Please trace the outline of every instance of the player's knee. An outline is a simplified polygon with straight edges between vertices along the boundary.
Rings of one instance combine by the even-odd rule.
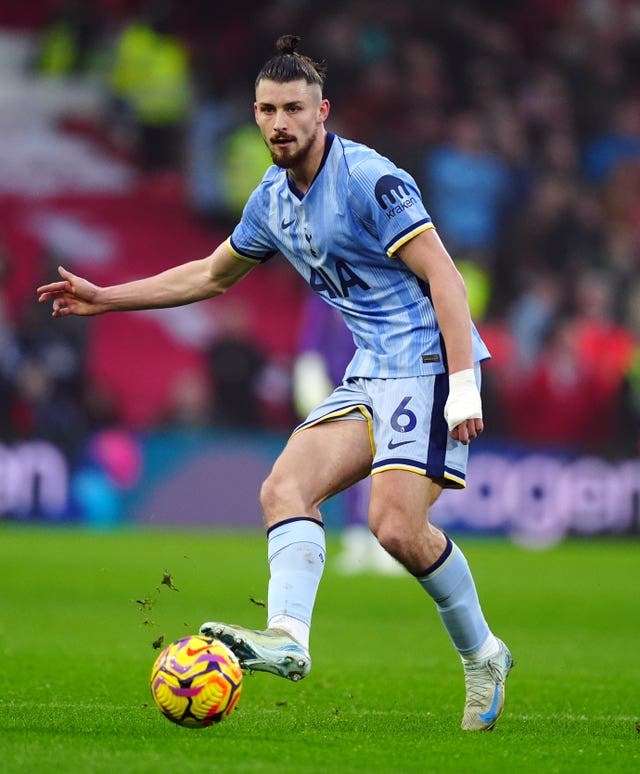
[[[392,516],[387,516],[378,520],[373,527],[373,531],[380,545],[390,554],[398,560],[403,561],[406,555],[410,537],[404,521],[400,518],[395,518]]]
[[[298,515],[304,512],[304,507],[294,482],[290,479],[278,476],[272,473],[262,484],[260,492],[260,502],[268,527],[281,518],[289,518],[293,515]]]
[[[260,491],[259,498],[262,509],[266,516],[273,511],[280,497],[279,491],[279,487],[270,475],[262,484]]]

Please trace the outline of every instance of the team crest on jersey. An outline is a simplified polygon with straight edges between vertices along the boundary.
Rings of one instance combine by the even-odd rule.
[[[375,197],[381,208],[385,211],[387,218],[391,219],[405,210],[413,207],[416,203],[416,197],[411,195],[406,182],[395,176],[391,175],[384,175],[377,182],[375,188]]]

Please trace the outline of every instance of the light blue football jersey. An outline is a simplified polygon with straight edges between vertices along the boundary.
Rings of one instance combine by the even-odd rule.
[[[272,165],[247,202],[241,220],[228,240],[229,247],[238,258],[260,263],[281,252],[316,292],[341,312],[356,344],[356,351],[344,377],[391,378],[441,373],[447,369],[441,334],[430,297],[429,285],[415,276],[394,253],[411,238],[434,225],[424,207],[419,189],[411,176],[368,147],[329,133],[322,163],[309,189],[303,195],[292,183],[285,170]],[[474,361],[482,361],[490,356],[474,326],[473,331]]]

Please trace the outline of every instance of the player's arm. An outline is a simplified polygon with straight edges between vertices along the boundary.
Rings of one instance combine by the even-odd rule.
[[[445,416],[454,439],[467,443],[483,430],[480,396],[474,379],[471,321],[465,284],[434,228],[428,229],[411,239],[398,250],[399,257],[417,276],[429,283],[431,298],[446,347],[450,385],[449,399],[445,408]]]
[[[52,301],[54,318],[72,315],[95,315],[110,311],[122,311],[174,307],[217,296],[223,293],[251,270],[254,264],[234,257],[225,241],[208,257],[178,265],[158,274],[130,282],[104,287],[99,286],[73,274],[61,266],[58,270],[62,280],[43,285],[37,289],[39,302]]]

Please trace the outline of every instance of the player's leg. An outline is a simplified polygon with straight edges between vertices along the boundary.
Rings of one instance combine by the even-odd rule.
[[[372,380],[366,386],[377,420],[374,427],[375,455],[372,467],[372,491],[369,522],[383,546],[408,568],[435,602],[444,625],[463,660],[467,685],[467,702],[462,728],[489,728],[495,722],[503,701],[504,679],[510,667],[508,651],[492,634],[484,617],[470,570],[462,551],[429,521],[429,510],[441,493],[443,486],[461,487],[465,485],[468,447],[451,438],[444,417],[444,405],[448,395],[448,375],[441,374],[386,381]]]
[[[442,491],[442,486],[428,477],[407,470],[390,469],[373,476],[370,515],[371,528],[385,549],[398,559],[436,602],[440,616],[455,647],[463,658],[476,655],[486,644],[490,652],[498,647],[483,615],[470,570],[462,552],[444,533],[430,523],[429,510]]]
[[[390,469],[373,476],[370,515],[371,527],[383,546],[409,570],[435,602],[442,621],[456,649],[462,658],[465,674],[466,700],[462,728],[466,730],[485,730],[493,727],[504,706],[504,684],[512,665],[511,655],[505,645],[493,635],[484,617],[470,568],[461,550],[443,533],[429,522],[429,509],[443,490],[441,485],[426,477],[406,470]]]
[[[295,434],[290,440],[262,487],[261,502],[267,527],[270,574],[268,602],[268,627],[286,628],[303,644],[308,644],[309,630],[313,605],[324,566],[325,555],[324,532],[319,506],[330,497],[362,479],[370,470],[372,458],[371,446],[367,422],[359,420],[340,420],[320,423]]]
[[[373,475],[370,514],[371,528],[385,549],[398,559],[436,602],[441,619],[457,650],[463,658],[473,657],[487,647],[489,654],[498,648],[483,614],[467,562],[461,550],[441,531],[430,523],[429,510],[442,491],[442,486],[428,477],[400,469],[392,469]]]
[[[283,521],[300,515],[322,522],[319,506],[329,498],[365,477],[371,471],[372,451],[368,422],[358,419],[346,419],[339,421],[322,421],[292,435],[262,486],[260,497],[267,529]]]
[[[371,476],[368,476],[349,488],[345,493],[344,499],[346,515],[346,520],[341,531],[341,550],[334,563],[339,573],[346,575],[354,575],[364,573],[371,573],[405,578],[405,570],[380,544],[371,531],[368,522],[368,514],[371,486]]]
[[[316,424],[293,435],[275,464],[261,491],[261,502],[267,527],[270,574],[266,633],[213,622],[202,625],[201,632],[220,638],[234,650],[246,668],[270,672],[292,679],[299,679],[307,674],[311,665],[308,651],[309,633],[314,602],[324,566],[325,552],[324,530],[319,507],[325,500],[364,477],[370,471],[372,455],[368,422],[353,419]]]

